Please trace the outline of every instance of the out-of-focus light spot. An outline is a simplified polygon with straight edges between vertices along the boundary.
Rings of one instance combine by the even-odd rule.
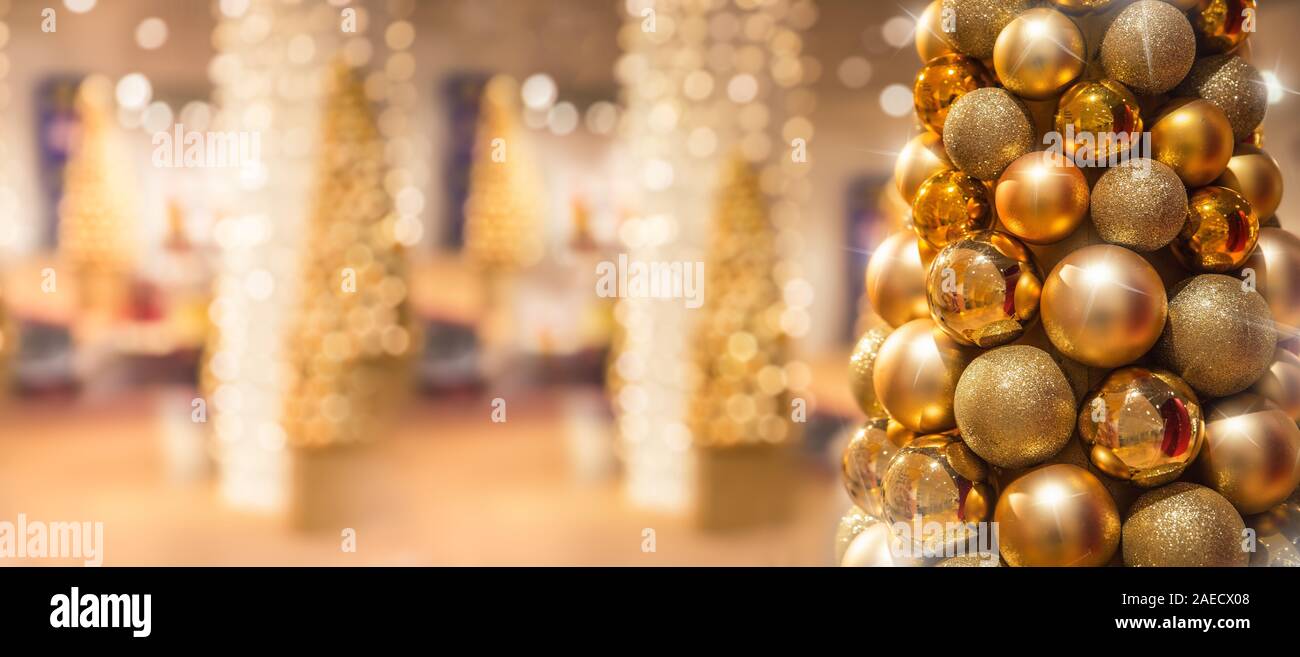
[[[136,43],[143,49],[150,50],[156,49],[164,45],[168,37],[168,27],[162,19],[154,17],[143,19],[136,29],[135,36]]]
[[[758,83],[756,78],[749,74],[740,74],[731,78],[729,82],[727,88],[728,97],[735,103],[747,103],[755,99],[758,92]]]
[[[527,78],[521,88],[521,94],[524,104],[529,108],[537,110],[547,110],[555,103],[558,92],[555,81],[549,76],[543,73],[538,73]]]
[[[860,89],[866,86],[872,77],[872,67],[866,58],[859,56],[852,56],[844,59],[837,68],[837,76],[841,83],[851,89]]]
[[[64,0],[64,6],[70,11],[74,13],[85,13],[93,9],[97,5],[97,0]]]
[[[579,113],[574,105],[566,101],[555,105],[549,110],[547,121],[548,127],[552,133],[558,136],[568,135],[576,129],[579,121]]]
[[[643,181],[648,188],[655,191],[662,191],[667,189],[672,185],[674,178],[674,171],[672,165],[667,161],[660,159],[652,159],[647,162],[643,171]]]
[[[880,103],[883,110],[889,115],[895,117],[905,117],[913,111],[913,94],[911,89],[904,85],[898,83],[889,85],[882,90],[880,97]]]
[[[139,73],[132,73],[121,78],[117,84],[115,93],[118,104],[125,108],[139,109],[145,107],[152,98],[152,89],[149,80],[143,75]]]
[[[585,121],[588,130],[594,134],[601,135],[610,135],[616,130],[618,119],[618,109],[614,104],[604,101],[595,102],[587,109]]]
[[[149,105],[143,113],[142,124],[143,129],[151,134],[168,130],[171,126],[173,122],[173,113],[170,107],[166,103],[159,101],[155,101]]]
[[[886,21],[881,27],[881,34],[886,43],[895,48],[901,48],[906,46],[913,40],[913,33],[916,28],[916,22],[912,19],[905,16],[896,16]]]
[[[1267,100],[1269,104],[1278,104],[1283,98],[1285,93],[1285,89],[1275,72],[1271,71],[1262,71],[1261,73],[1267,92]]]
[[[220,0],[219,9],[224,16],[231,18],[237,18],[243,15],[248,9],[250,4],[250,0]]]

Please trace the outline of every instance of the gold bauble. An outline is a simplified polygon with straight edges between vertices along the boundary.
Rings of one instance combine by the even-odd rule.
[[[888,237],[873,251],[865,273],[865,284],[867,297],[872,309],[891,326],[897,327],[913,319],[928,317],[928,305],[926,300],[925,275],[917,245],[917,236],[909,231],[896,233]]]
[[[1017,16],[1030,9],[1033,3],[1029,0],[946,0],[944,7],[952,10],[951,14],[955,19],[955,32],[952,40],[960,52],[981,59],[989,59],[993,54],[996,40],[1002,30]]]
[[[1132,362],[1146,352],[1160,336],[1166,318],[1166,298],[1164,285],[1154,268],[1137,254],[1121,247],[1103,244],[1084,247],[1064,257],[1049,274],[1043,290],[1040,307],[1044,328],[1052,344],[1065,356],[1090,367],[1112,368]]]
[[[963,345],[987,348],[1008,343],[1020,337],[1026,328],[1037,316],[1042,283],[1042,274],[1028,249],[1009,234],[986,230],[946,246],[929,266],[926,285],[931,318],[952,338]]]
[[[914,82],[914,105],[917,117],[924,126],[937,134],[941,134],[951,107],[964,95],[995,83],[994,79],[979,61],[959,54],[950,54],[937,57],[923,65]]]
[[[1234,144],[1231,125],[1218,107],[1204,100],[1191,98],[1181,98],[1167,103],[1151,125],[1151,146],[1155,159],[1171,167],[1189,189],[1207,185],[1223,173],[1232,155]]]
[[[910,140],[900,153],[895,162],[894,171],[894,180],[899,194],[909,205],[913,202],[920,186],[935,173],[954,168],[949,160],[939,135],[927,131]]]
[[[1208,567],[1247,566],[1250,555],[1241,548],[1245,525],[1240,515],[1227,500],[1211,489],[1187,482],[1175,482],[1147,493],[1134,502],[1122,526],[1122,549],[1124,565],[1132,567]]]
[[[891,333],[882,346],[876,361],[873,379],[877,397],[891,417],[910,430],[922,433],[942,432],[957,426],[953,411],[953,396],[957,382],[970,358],[970,354],[927,318],[908,322]]]
[[[982,180],[995,180],[1014,160],[1035,149],[1035,127],[1026,107],[1008,91],[998,88],[982,88],[963,95],[952,104],[942,130],[943,142],[951,162],[963,171]]]
[[[1069,236],[1089,213],[1089,186],[1081,170],[1070,159],[1059,154],[1044,151],[1026,154],[1014,161],[1001,175],[995,188],[994,197],[998,218],[1006,230],[1030,244],[1046,244],[1059,241]]]
[[[1122,10],[1106,30],[1100,49],[1100,60],[1107,76],[1116,79],[1135,91],[1144,94],[1154,94],[1166,92],[1180,83],[1191,68],[1195,59],[1195,35],[1189,22],[1182,12],[1167,3],[1156,0],[1140,0]]]
[[[1238,143],[1235,148],[1233,156],[1229,159],[1226,169],[1212,184],[1229,188],[1240,193],[1248,200],[1256,215],[1261,221],[1273,216],[1279,206],[1283,191],[1283,178],[1278,164],[1273,158],[1261,149],[1246,143]]]
[[[1232,51],[1246,41],[1249,34],[1244,28],[1247,15],[1256,11],[1256,0],[1200,0],[1199,5],[1191,16],[1191,23],[1196,34],[1198,49],[1201,53],[1213,54]]]
[[[1284,229],[1273,227],[1266,227],[1259,230],[1256,250],[1247,260],[1242,270],[1243,275],[1253,274],[1255,287],[1267,302],[1274,320],[1285,331],[1293,333],[1300,324],[1300,238]]]
[[[899,535],[902,540],[911,539],[912,544],[931,552],[955,543],[961,543],[976,530],[974,523],[982,523],[992,515],[993,489],[988,483],[989,469],[957,436],[930,435],[918,438],[899,452],[887,467],[883,484],[885,518],[892,526],[909,528],[908,535]],[[926,531],[925,524],[938,523],[945,531]],[[922,526],[920,532],[909,531],[918,524]]]
[[[1264,398],[1250,391],[1208,403],[1205,449],[1197,463],[1202,480],[1232,503],[1244,515],[1262,512],[1290,497],[1300,483],[1300,427],[1282,410]]]
[[[952,36],[943,30],[943,0],[933,0],[925,9],[918,18],[915,34],[916,49],[922,62],[927,62],[937,57],[955,52]]]
[[[1300,422],[1300,357],[1280,347],[1275,350],[1273,361],[1268,369],[1252,387],[1253,391],[1276,405],[1294,421]]]
[[[1261,376],[1271,362],[1276,344],[1276,333],[1267,304],[1257,292],[1245,288],[1241,280],[1228,276],[1202,273],[1173,287],[1168,306],[1168,321],[1154,353],[1162,364],[1192,386],[1197,392],[1210,397],[1222,397],[1245,390]]]
[[[840,564],[848,548],[855,538],[872,525],[879,523],[878,517],[872,515],[855,505],[849,508],[841,518],[837,526],[834,539],[835,563]]]
[[[1061,140],[1060,149],[1077,161],[1116,161],[1131,148],[1131,141],[1144,130],[1139,102],[1125,86],[1115,80],[1082,81],[1071,87],[1060,98],[1054,118],[1056,137]],[[1119,139],[1118,135],[1125,135],[1125,139]]]
[[[956,240],[971,234],[992,228],[995,217],[987,186],[974,177],[962,171],[946,170],[934,174],[922,184],[917,193],[912,208],[912,222],[917,235],[937,250]]]
[[[1083,72],[1086,52],[1083,36],[1078,27],[1061,12],[1046,7],[1027,10],[1015,18],[998,35],[993,53],[994,68],[999,79],[1008,90],[1024,98],[1039,100],[1051,97],[1073,81]]]
[[[1103,10],[1107,8],[1112,4],[1113,0],[1051,0],[1053,6],[1064,12],[1075,15],[1080,15]]]
[[[1002,492],[993,519],[998,524],[1000,550],[1003,558],[1010,566],[1104,566],[1113,557],[1119,545],[1121,526],[1120,517],[1114,501],[1098,479],[1083,468],[1066,464],[1055,464],[1036,469],[1016,479]]]
[[[954,409],[960,434],[971,450],[990,464],[1005,468],[1020,468],[1045,461],[1063,448],[1073,434],[1076,410],[1073,390],[1060,368],[1046,352],[1032,346],[1014,345],[989,351],[974,359],[963,372],[955,390]]]
[[[1258,220],[1249,203],[1242,195],[1228,188],[1211,186],[1198,189],[1190,198],[1187,222],[1178,236],[1171,244],[1171,251],[1186,268],[1199,272],[1224,273],[1236,269],[1244,264],[1255,248],[1259,233]]]
[[[856,344],[850,357],[849,384],[851,392],[860,409],[869,417],[877,417],[884,414],[884,409],[876,399],[872,382],[873,367],[880,348],[891,329],[884,327],[878,327],[866,331]]]
[[[1198,397],[1186,383],[1171,373],[1139,367],[1126,367],[1112,372],[1083,402],[1078,417],[1078,429],[1092,464],[1107,475],[1147,488],[1163,485],[1177,479],[1200,452],[1204,439],[1205,425]]]
[[[839,565],[843,567],[887,567],[901,565],[895,558],[892,551],[893,538],[890,527],[880,521],[867,526],[853,538],[845,550]]]
[[[1300,567],[1300,491],[1266,512],[1245,519],[1247,527],[1256,531],[1255,551],[1251,558],[1251,566],[1269,566]]]
[[[1232,127],[1232,132],[1236,141],[1247,141],[1263,120],[1268,104],[1268,88],[1258,70],[1239,55],[1225,54],[1202,58],[1197,61],[1176,91],[1177,95],[1199,97],[1217,106],[1224,114]]]
[[[856,430],[843,452],[841,462],[843,480],[847,492],[855,504],[870,513],[878,516],[882,511],[881,484],[885,468],[896,453],[905,443],[895,443],[887,431],[888,417],[870,418]]]
[[[1091,192],[1091,217],[1100,237],[1106,242],[1141,252],[1150,252],[1164,247],[1178,235],[1185,224],[1187,216],[1187,200],[1186,189],[1175,171],[1160,161],[1140,158],[1109,169],[1099,178]]]
[[[1197,7],[1201,0],[1163,0],[1183,11],[1188,11]]]

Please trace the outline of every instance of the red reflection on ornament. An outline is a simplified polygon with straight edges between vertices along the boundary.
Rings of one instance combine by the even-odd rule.
[[[1017,286],[1020,273],[1020,266],[1017,264],[1011,266],[1003,275],[1005,288],[1003,308],[1004,314],[1010,317],[1015,317],[1015,296],[1014,292]]]
[[[1249,217],[1242,211],[1238,210],[1230,215],[1227,219],[1228,225],[1228,232],[1226,246],[1229,252],[1235,253],[1245,250],[1249,237]]]
[[[1184,453],[1190,444],[1191,432],[1191,423],[1189,414],[1183,401],[1177,397],[1166,400],[1159,409],[1164,422],[1164,434],[1161,447],[1163,453],[1168,457],[1175,457]]]

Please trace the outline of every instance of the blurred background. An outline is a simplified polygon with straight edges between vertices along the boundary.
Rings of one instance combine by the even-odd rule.
[[[873,247],[908,212],[891,181],[894,158],[914,133],[911,85],[920,63],[912,36],[926,2],[827,0],[0,0],[0,368],[7,387],[0,405],[0,520],[103,521],[105,564],[718,565],[830,565],[834,527],[849,503],[837,476],[840,447],[861,416],[845,385],[848,350],[862,328],[863,268]],[[1300,129],[1290,120],[1300,55],[1284,43],[1300,7],[1279,1],[1262,7],[1251,58],[1273,81],[1265,144],[1287,173],[1300,161]],[[707,262],[704,304],[695,310],[678,299],[612,298],[599,292],[597,271],[621,257],[649,262]],[[1278,215],[1285,228],[1298,229],[1295,196],[1284,196]],[[355,552],[341,546],[345,529],[355,532]],[[0,565],[75,562],[5,559]]]

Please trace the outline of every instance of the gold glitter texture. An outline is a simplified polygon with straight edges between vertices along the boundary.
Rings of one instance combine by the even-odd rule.
[[[1139,93],[1146,94],[1163,93],[1177,86],[1192,67],[1195,57],[1195,35],[1189,22],[1182,12],[1165,2],[1157,0],[1139,0],[1121,11],[1108,28],[1103,38],[1100,53],[1101,62],[1108,77],[1118,80]]]
[[[1141,252],[1153,251],[1166,245],[1178,235],[1186,221],[1187,211],[1186,189],[1177,175],[1169,166],[1155,160],[1141,159],[1106,171],[1093,187],[1090,200],[1092,220],[1101,238],[1107,242]]]
[[[963,373],[956,387],[954,405],[958,428],[967,445],[978,455],[991,464],[1007,468],[1019,468],[1045,461],[1063,448],[1074,431],[1076,409],[1073,391],[1060,368],[1047,353],[1038,348],[1024,345],[1014,345],[987,352],[973,360]]]
[[[1203,394],[1212,397],[1227,396],[1245,389],[1257,380],[1271,362],[1276,342],[1276,331],[1266,302],[1256,291],[1243,289],[1242,281],[1234,277],[1215,274],[1203,274],[1184,281],[1171,290],[1168,320],[1155,352],[1161,363]]]
[[[963,171],[982,180],[994,180],[1016,159],[1035,148],[1035,132],[1032,120],[1023,104],[1005,89],[983,88],[971,92],[958,99],[950,109],[943,130],[943,141],[950,160]]]
[[[1209,488],[1185,482],[1176,482],[1144,494],[1134,503],[1122,527],[1122,552],[1125,565],[1133,567],[1214,567],[1247,566],[1250,554],[1242,550],[1242,535],[1245,525],[1240,515],[1226,499]]]

